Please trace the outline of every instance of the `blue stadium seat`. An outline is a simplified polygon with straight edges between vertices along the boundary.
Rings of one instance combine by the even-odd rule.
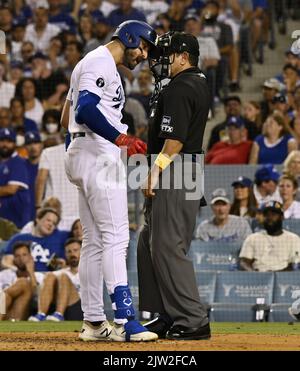
[[[218,273],[215,299],[215,303],[213,303],[211,311],[211,317],[213,321],[230,322],[250,322],[255,320],[255,314],[253,307],[256,303],[256,298],[264,298],[266,306],[272,304],[274,281],[274,277],[273,273],[243,272],[225,272],[223,273]]]
[[[300,274],[299,270],[294,272],[279,272],[275,273],[274,297],[273,302],[271,306],[269,320],[273,322],[287,322],[293,320],[288,313],[288,309],[292,304],[295,299],[292,298],[292,293],[296,290],[300,290]]]
[[[238,251],[240,250],[241,244],[234,243],[212,242],[205,242],[198,240],[193,240],[191,246],[190,250],[189,255],[193,261],[194,265],[196,271],[208,270],[215,271],[230,271],[230,256],[234,255],[237,259],[238,255]]]

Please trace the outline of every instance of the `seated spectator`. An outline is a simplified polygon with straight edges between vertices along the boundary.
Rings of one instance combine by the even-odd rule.
[[[290,153],[286,159],[283,164],[283,174],[289,174],[296,178],[296,179],[299,185],[300,177],[300,150],[296,150],[291,152]],[[300,201],[300,188],[298,187],[296,198],[297,201]]]
[[[262,129],[261,110],[259,103],[254,101],[249,101],[244,104],[243,108],[244,114],[244,118],[250,122],[254,123],[256,128],[257,134],[261,134]]]
[[[11,124],[10,117],[10,112],[8,108],[3,107],[1,108],[0,106],[0,129],[9,128],[10,128]]]
[[[23,21],[19,21],[16,19],[14,19],[13,24],[12,30],[11,49],[11,59],[14,61],[22,61],[21,54],[21,48],[24,40],[26,23]]]
[[[300,80],[299,71],[297,67],[292,65],[293,64],[286,64],[283,68],[283,72],[284,82],[287,94],[294,94],[297,87],[300,86]]]
[[[62,30],[69,30],[73,32],[76,30],[76,24],[73,18],[68,13],[63,10],[63,6],[62,1],[52,0],[48,0],[49,8],[49,23],[54,25],[58,27]]]
[[[281,91],[281,85],[279,81],[275,78],[270,78],[272,79],[265,80],[265,81],[262,86],[263,98],[263,99],[260,103],[261,107],[262,121],[263,123],[267,118],[273,111],[273,103],[272,101],[273,97]]]
[[[265,165],[257,170],[255,174],[255,184],[253,190],[257,203],[259,206],[264,203],[268,202],[272,200],[282,202],[279,192],[278,186],[278,182],[280,175],[273,165]]]
[[[5,75],[5,67],[4,63],[0,60],[0,107],[4,107],[8,108],[10,104],[10,101],[13,97],[15,93],[15,85],[14,85],[10,82],[4,81]]]
[[[241,176],[231,184],[234,190],[234,198],[233,202],[231,206],[230,213],[231,215],[235,215],[243,217],[247,217],[251,218],[255,217],[257,207],[257,203],[253,191],[252,186],[252,182],[248,177]]]
[[[66,63],[63,69],[64,73],[68,80],[70,80],[71,75],[73,71],[73,70],[82,57],[83,53],[83,46],[80,42],[75,40],[68,43],[65,48],[64,54],[64,58],[66,62]]]
[[[19,230],[16,225],[12,222],[6,219],[2,218],[0,218],[0,241],[8,241],[11,237],[19,232]]]
[[[150,114],[150,101],[152,93],[152,75],[149,69],[143,69],[139,71],[137,79],[138,85],[138,91],[130,94],[129,97],[135,99],[141,103],[145,111],[148,118],[149,118]]]
[[[27,153],[28,158],[25,160],[27,168],[29,179],[30,206],[30,220],[34,220],[36,215],[35,202],[35,183],[38,171],[38,167],[40,159],[41,154],[43,149],[43,145],[39,133],[36,131],[30,131],[25,134],[25,145]]]
[[[288,154],[293,150],[297,149],[297,145],[296,141],[290,134],[286,134],[285,124],[283,118],[277,114],[271,114],[263,125],[263,134],[259,135],[255,140],[252,147],[250,157],[249,164],[282,164],[286,158]]]
[[[80,18],[78,27],[80,42],[84,45],[84,49],[83,54],[85,55],[88,51],[92,50],[91,47],[94,46],[96,47],[99,46],[95,37],[95,27],[93,18],[89,15],[87,14],[83,14]]]
[[[136,8],[140,11],[146,16],[147,22],[148,24],[152,24],[156,21],[157,17],[160,13],[165,13],[168,11],[169,5],[169,1],[168,3],[162,0],[134,0],[133,5]]]
[[[207,164],[247,164],[249,160],[249,157],[252,145],[252,141],[247,140],[247,141],[244,140],[245,134],[245,124],[242,118],[233,116],[228,118],[226,125],[227,130],[229,139],[228,142],[221,141],[213,145],[206,155],[205,159]]]
[[[9,80],[12,84],[16,86],[19,81],[24,77],[24,69],[23,64],[19,61],[12,61],[10,64],[10,68],[9,73],[10,77]]]
[[[223,122],[218,124],[212,129],[208,146],[208,149],[211,149],[214,144],[220,141],[223,141],[228,139],[227,133],[225,129],[226,129],[226,125],[228,120],[230,116],[239,117],[242,115],[242,104],[241,99],[237,96],[228,96],[224,101],[224,107],[226,118]],[[254,140],[258,133],[256,127],[253,122],[250,122],[246,119],[244,119],[244,125],[246,129],[245,133],[247,133],[247,140]]]
[[[28,317],[31,300],[37,287],[39,278],[34,269],[34,264],[30,249],[30,243],[20,241],[15,243],[12,249],[13,253],[13,260],[15,269],[5,269],[0,272],[0,290],[4,290],[5,297],[6,315],[0,315],[0,320],[26,320]]]
[[[11,238],[4,250],[4,255],[2,259],[2,266],[8,268],[13,267],[13,257],[12,255],[14,243],[18,241],[31,241],[31,253],[34,260],[36,272],[46,272],[50,270],[48,264],[53,254],[55,254],[59,260],[59,263],[62,267],[65,266],[64,253],[64,244],[70,233],[65,231],[60,231],[56,229],[59,222],[59,216],[54,209],[46,208],[39,211],[36,218],[33,233],[20,233]]]
[[[284,217],[283,213],[282,204],[276,201],[271,201],[263,205],[264,225],[265,230],[254,233],[247,237],[243,244],[240,254],[240,266],[247,271],[255,271],[266,272],[271,271],[275,272],[282,271],[287,271],[292,269],[292,263],[300,251],[300,238],[295,234],[282,229],[282,225]]]
[[[64,46],[62,40],[61,34],[59,34],[51,39],[50,44],[50,48],[48,53],[49,61],[50,61],[52,70],[55,71],[62,67],[61,66],[65,65],[65,60],[63,54],[64,50]]]
[[[44,144],[45,149],[46,148],[60,144],[63,142],[62,135],[60,131],[61,127],[60,122],[60,113],[58,110],[54,109],[49,109],[44,112],[42,120],[42,128],[41,137]]]
[[[287,174],[282,176],[279,180],[279,186],[278,184],[280,194],[283,203],[284,219],[300,219],[300,202],[295,200],[296,195],[298,187],[298,183],[295,177]]]
[[[231,204],[225,189],[219,188],[212,193],[211,202],[210,202],[214,216],[211,219],[203,221],[196,229],[195,238],[205,241],[234,242],[243,241],[251,232],[249,224],[243,217],[233,215],[229,215]]]
[[[25,110],[24,104],[22,99],[18,97],[15,97],[11,99],[10,106],[11,120],[11,124],[12,128],[16,131],[16,133],[24,136],[26,132],[33,131],[35,132],[39,130],[38,129],[36,123],[32,120],[24,116]]]
[[[24,78],[25,77],[31,77],[32,75],[32,73],[31,68],[32,68],[31,64],[31,60],[35,52],[35,48],[33,43],[29,41],[24,41],[21,48],[21,59],[23,63]]]
[[[146,19],[144,14],[132,6],[132,4],[133,0],[120,0],[120,4],[119,7],[114,10],[112,10],[108,17],[110,25],[114,28],[115,28],[120,24],[125,21],[132,20],[136,20],[146,22]]]
[[[6,34],[11,33],[13,24],[13,14],[8,2],[1,1],[0,14],[0,29],[4,31]]]
[[[286,130],[291,133],[290,126],[290,122],[293,117],[293,113],[290,109],[287,99],[286,95],[282,93],[279,93],[274,96],[272,100],[273,106],[273,113],[282,117],[286,126]]]
[[[297,149],[299,149],[300,147],[300,113],[296,113],[295,117],[291,120],[290,125],[290,129],[291,133],[297,142]]]
[[[30,219],[29,203],[30,205],[29,182],[28,173],[24,159],[20,158],[15,152],[16,148],[16,133],[11,129],[0,129],[0,217],[10,220],[19,228],[23,227]]]
[[[28,317],[28,321],[37,322],[46,320],[50,321],[59,322],[65,320],[76,320],[78,321],[83,319],[83,314],[81,309],[80,292],[80,285],[78,268],[80,256],[81,241],[71,238],[65,242],[65,254],[67,267],[47,274],[43,282],[43,285],[40,291],[38,303],[38,314]],[[51,304],[55,304],[55,309],[54,313],[47,315]]]
[[[82,241],[83,237],[83,233],[82,226],[80,220],[81,219],[76,219],[73,224],[71,228],[71,237],[80,241]]]
[[[44,113],[44,109],[41,103],[37,97],[36,98],[36,93],[37,89],[36,82],[33,78],[23,78],[18,84],[16,88],[16,96],[20,97],[23,101],[25,106],[25,117],[35,121],[40,129],[43,113]]]

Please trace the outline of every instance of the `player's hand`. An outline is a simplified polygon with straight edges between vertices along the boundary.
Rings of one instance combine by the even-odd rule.
[[[129,157],[130,156],[134,154],[146,154],[147,150],[147,146],[145,142],[136,137],[127,135],[125,134],[120,134],[115,141],[115,144],[119,147],[123,147],[121,146],[127,147],[127,152]]]

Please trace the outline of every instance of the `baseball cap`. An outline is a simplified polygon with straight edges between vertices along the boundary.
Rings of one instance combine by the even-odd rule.
[[[173,52],[181,53],[185,51],[195,56],[199,56],[199,45],[198,41],[196,37],[190,34],[182,32],[175,32],[172,36],[170,46],[170,54],[175,53]]]
[[[226,124],[227,128],[229,126],[234,126],[238,128],[243,127],[245,124],[243,119],[239,116],[231,116],[227,119]]]
[[[10,62],[10,66],[13,70],[13,68],[18,68],[22,70],[23,70],[23,63],[21,61],[17,60],[14,60]]]
[[[266,181],[271,180],[277,182],[280,176],[280,175],[273,165],[265,165],[256,171],[255,176],[255,181],[258,182]]]
[[[48,59],[46,55],[43,53],[39,51],[40,52],[36,52],[32,57],[32,61],[34,59]]]
[[[277,201],[273,200],[267,202],[262,204],[260,207],[260,211],[262,211],[264,213],[270,210],[274,211],[280,214],[283,214],[283,207],[281,203]]]
[[[271,78],[266,80],[265,80],[262,86],[270,89],[274,89],[278,91],[282,90],[281,89],[281,85],[279,81],[275,78]]]
[[[25,133],[25,142],[26,146],[28,144],[35,143],[39,143],[41,142],[41,138],[39,133],[36,131],[30,131]]]
[[[224,201],[226,203],[230,203],[230,200],[227,193],[225,189],[221,188],[217,188],[219,189],[214,190],[211,196],[211,200],[210,204],[213,205],[215,202],[220,201]]]
[[[223,99],[223,104],[226,105],[229,103],[227,102],[234,101],[235,101],[239,103],[240,104],[241,104],[241,100],[239,96],[235,95],[231,95],[233,96],[227,96],[227,97]]]
[[[3,128],[1,129],[0,130],[0,140],[11,140],[9,141],[15,142],[16,140],[16,134],[14,130],[12,129],[7,128]]]
[[[193,20],[199,22],[200,20],[200,19],[196,14],[192,13],[189,14],[188,14],[184,17],[184,21],[185,23],[190,20]]]
[[[238,185],[240,185],[244,187],[248,187],[247,188],[251,187],[253,182],[252,181],[252,180],[248,178],[243,176],[239,176],[231,185],[234,187]]]
[[[48,9],[49,9],[49,5],[47,0],[37,0],[35,5],[35,9],[41,8]]]
[[[287,99],[285,95],[283,94],[281,94],[279,93],[275,95],[272,99],[272,103],[287,103]]]

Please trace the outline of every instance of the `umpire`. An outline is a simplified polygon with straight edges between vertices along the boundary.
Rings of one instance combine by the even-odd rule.
[[[158,154],[145,182],[143,190],[145,197],[145,224],[139,238],[137,254],[138,260],[139,295],[139,310],[161,314],[156,319],[145,325],[149,330],[157,333],[160,338],[179,340],[197,340],[210,338],[210,328],[206,309],[200,300],[192,261],[187,256],[191,241],[202,194],[193,200],[186,198],[187,190],[184,180],[181,189],[175,186],[176,170],[176,158],[184,158],[186,154],[190,154],[191,162],[201,159],[203,137],[210,104],[210,97],[205,77],[198,68],[199,46],[197,39],[189,34],[176,32],[162,35],[158,40],[158,55],[151,69],[156,79],[171,78],[170,83],[158,93],[150,115],[148,146],[148,154]],[[171,181],[169,190],[161,187],[163,173],[169,171]],[[203,173],[200,180],[203,183]],[[193,172],[193,178],[197,175]]]

